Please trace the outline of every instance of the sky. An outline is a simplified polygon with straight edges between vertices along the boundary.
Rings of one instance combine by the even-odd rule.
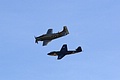
[[[58,0],[60,1],[52,0],[0,0],[0,80],[120,80],[120,57],[120,23],[120,0]],[[42,42],[39,42],[39,44],[35,44],[34,36],[38,36],[46,33],[49,28],[52,28],[55,33],[62,30],[63,26],[67,26],[70,33],[69,35],[56,39],[52,41],[46,46],[42,47]],[[46,54],[52,51],[60,50],[63,44],[67,44],[69,50],[73,50],[80,46],[83,48],[83,52],[72,55],[66,56],[62,60],[57,60],[57,57],[49,56]]]

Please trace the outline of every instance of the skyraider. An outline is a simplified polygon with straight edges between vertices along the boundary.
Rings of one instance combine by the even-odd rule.
[[[52,40],[60,37],[65,36],[68,34],[69,34],[69,32],[67,28],[67,26],[64,26],[62,31],[57,33],[53,33],[53,29],[48,29],[47,33],[37,37],[35,37],[35,43],[38,43],[38,41],[43,41],[43,46],[45,46]]]

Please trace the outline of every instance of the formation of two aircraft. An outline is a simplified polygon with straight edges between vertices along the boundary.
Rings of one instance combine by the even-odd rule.
[[[39,44],[38,43],[38,41],[43,41],[43,46],[45,46],[52,40],[66,35],[70,33],[69,32],[66,26],[64,26],[62,31],[57,33],[53,33],[53,29],[48,29],[47,33],[37,37],[35,37],[35,43]],[[82,48],[80,46],[75,50],[68,51],[67,48],[67,44],[64,44],[61,49],[60,51],[53,51],[49,53],[48,54],[48,55],[53,56],[58,56],[57,60],[58,58],[58,60],[63,58],[65,55],[74,54],[80,52],[82,52]]]

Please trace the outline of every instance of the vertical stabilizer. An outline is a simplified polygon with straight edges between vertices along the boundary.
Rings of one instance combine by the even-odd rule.
[[[77,52],[81,52],[82,50],[83,49],[79,46],[76,50]]]
[[[66,25],[65,27],[64,25],[63,30],[64,33],[65,31],[66,35],[70,33],[69,32]]]

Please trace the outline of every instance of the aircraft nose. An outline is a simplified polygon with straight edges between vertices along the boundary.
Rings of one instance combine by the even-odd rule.
[[[35,37],[35,43],[39,44],[38,43],[38,41]]]
[[[51,53],[46,54],[49,55],[51,55]]]
[[[57,55],[55,52],[51,52],[46,55],[54,56],[58,56]]]

